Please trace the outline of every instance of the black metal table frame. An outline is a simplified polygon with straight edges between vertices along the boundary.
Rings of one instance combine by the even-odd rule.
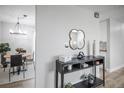
[[[61,62],[58,60],[56,60],[56,88],[58,88],[58,75],[60,72],[61,76],[61,88],[65,87],[64,86],[64,74],[68,74],[64,72],[64,70],[65,64],[69,64],[67,63]],[[105,67],[104,56],[102,60],[103,60],[102,66],[103,64],[103,86],[105,86]],[[96,66],[98,65],[94,64],[95,68],[95,77],[96,75]],[[78,71],[81,70],[80,68]],[[71,63],[72,62],[69,63],[70,65]],[[74,72],[76,71],[71,71]],[[69,73],[71,73],[70,71]],[[94,61],[95,61],[95,60],[94,59]],[[72,64],[73,64],[74,63],[72,63]],[[89,68],[90,68],[90,67],[89,66]],[[82,70],[83,70],[83,69],[82,68]]]

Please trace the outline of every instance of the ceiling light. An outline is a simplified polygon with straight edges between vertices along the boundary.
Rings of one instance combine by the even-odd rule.
[[[15,29],[14,30],[10,29],[9,33],[10,31],[10,34],[17,34],[22,35],[26,35],[27,33],[22,30],[22,27],[20,23],[20,19],[22,19],[28,16],[26,15],[21,16],[23,17],[18,17],[17,20],[17,24],[16,22]]]

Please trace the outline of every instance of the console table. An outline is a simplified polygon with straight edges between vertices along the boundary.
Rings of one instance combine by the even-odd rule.
[[[89,87],[93,88],[91,87],[96,87],[102,84],[103,84],[104,87],[105,83],[105,72],[104,57],[102,56],[95,56],[97,57],[90,56],[86,56],[82,59],[73,58],[71,61],[66,62],[62,62],[58,60],[56,60],[56,88],[58,88],[58,75],[60,72],[61,76],[61,88],[65,87],[64,86],[64,74],[70,73],[81,70],[93,67],[95,68],[94,73],[95,71],[94,75],[95,79],[93,85]],[[73,85],[74,88],[89,88],[88,84],[88,80],[84,80],[84,81],[79,82]],[[98,65],[104,65],[102,66],[103,68],[103,75],[102,79],[101,79],[97,77],[96,76],[96,66],[100,66]],[[71,65],[72,67],[72,69],[70,70],[68,70],[68,66]],[[87,67],[84,67],[84,64],[87,64]]]

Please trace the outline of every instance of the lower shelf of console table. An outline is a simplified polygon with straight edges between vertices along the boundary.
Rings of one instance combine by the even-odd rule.
[[[96,81],[95,79],[94,84],[88,84],[88,80],[82,81],[77,83],[73,85],[73,88],[94,88],[98,86],[103,84],[105,82],[101,79],[96,77]]]

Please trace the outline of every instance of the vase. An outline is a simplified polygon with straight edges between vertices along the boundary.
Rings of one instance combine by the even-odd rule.
[[[94,39],[92,48],[93,50],[92,49],[93,52],[93,57],[96,56],[95,49],[96,45],[96,41]]]
[[[88,40],[87,45],[87,56],[90,56],[90,44]]]

